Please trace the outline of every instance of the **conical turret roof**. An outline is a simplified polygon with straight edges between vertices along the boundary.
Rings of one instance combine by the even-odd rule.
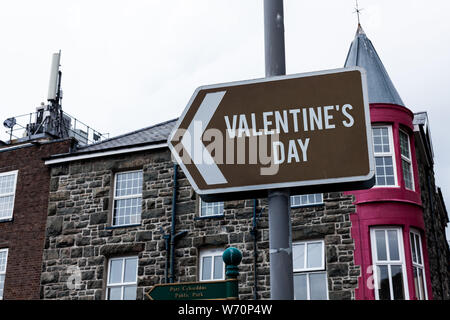
[[[367,74],[368,93],[369,97],[369,103],[386,103],[404,106],[403,102],[393,84],[383,64],[370,40],[367,37],[360,24],[358,24],[358,28],[354,39],[350,47],[344,67],[360,66],[366,70]]]

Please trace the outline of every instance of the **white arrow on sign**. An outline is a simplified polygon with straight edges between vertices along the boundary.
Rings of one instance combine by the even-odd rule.
[[[210,185],[227,183],[226,179],[216,164],[204,145],[201,138],[211,119],[215,113],[226,92],[227,91],[219,91],[221,92],[207,93],[202,102],[193,119],[189,125],[186,132],[181,140],[181,143],[188,154],[199,171],[206,183]],[[200,128],[195,127],[200,125]]]

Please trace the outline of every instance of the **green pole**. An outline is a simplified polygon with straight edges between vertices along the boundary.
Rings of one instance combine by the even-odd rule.
[[[227,299],[234,299],[239,300],[238,279],[239,271],[238,266],[242,259],[242,253],[238,249],[234,247],[230,247],[224,251],[222,257],[224,262],[226,266],[227,294]]]

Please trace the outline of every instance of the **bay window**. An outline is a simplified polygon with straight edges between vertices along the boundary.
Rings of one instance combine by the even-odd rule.
[[[376,171],[376,186],[397,186],[396,177],[395,159],[394,152],[392,133],[392,126],[374,126],[372,129],[374,151]]]
[[[416,298],[420,300],[427,300],[427,294],[425,276],[425,271],[423,259],[421,238],[420,234],[416,231],[410,231],[410,238],[412,254],[412,260],[415,290]]]
[[[374,272],[375,296],[377,300],[402,300],[409,299],[406,274],[404,253],[402,235],[400,228],[375,228],[371,230],[371,238],[372,256],[374,267]]]
[[[408,134],[401,130],[399,132],[400,147],[401,155],[401,160],[403,175],[404,183],[406,188],[410,190],[414,190],[414,186],[413,173],[411,153],[410,143],[410,139]]]

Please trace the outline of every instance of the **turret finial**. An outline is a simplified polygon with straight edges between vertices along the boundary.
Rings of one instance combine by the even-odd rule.
[[[358,24],[358,26],[356,34],[356,36],[361,35],[365,35],[365,33],[360,23],[360,18],[361,12],[363,9],[361,8],[360,10],[358,3],[358,1],[356,0],[356,5],[355,10],[356,11],[352,12],[357,14]]]
[[[357,15],[358,23],[358,27],[360,27],[360,19],[361,11],[364,10],[359,8],[358,1],[356,0],[356,5],[354,13],[358,14]]]

